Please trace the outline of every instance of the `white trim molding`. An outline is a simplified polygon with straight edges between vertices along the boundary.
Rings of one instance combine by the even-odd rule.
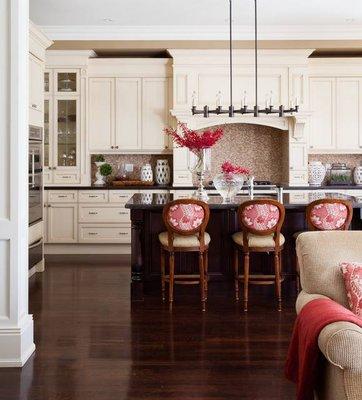
[[[214,25],[188,26],[182,25],[160,26],[124,26],[114,25],[110,26],[90,25],[64,25],[42,26],[43,30],[48,37],[53,40],[127,40],[131,41],[138,40],[228,40],[228,26],[226,25]],[[357,25],[261,25],[259,28],[259,40],[362,40],[362,25]],[[234,40],[253,40],[253,26],[239,26],[234,26]]]
[[[28,314],[28,190],[27,164],[28,152],[28,106],[29,66],[28,62],[29,54],[29,17],[28,0],[5,0],[0,3],[0,80],[2,87],[0,94],[0,156],[1,164],[0,181],[2,186],[0,194],[0,367],[22,367],[35,349],[33,338],[33,320],[32,315]]]

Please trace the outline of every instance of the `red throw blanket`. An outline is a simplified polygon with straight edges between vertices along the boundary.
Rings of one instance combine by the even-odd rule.
[[[322,354],[319,349],[318,344],[318,337],[322,329],[329,324],[340,321],[351,322],[362,327],[362,319],[358,317],[349,310],[337,303],[329,299],[315,299],[305,305],[297,317],[294,327],[292,339],[289,347],[285,370],[286,377],[290,380],[297,384],[297,400],[314,400],[314,389],[316,385],[318,377],[319,361]]]

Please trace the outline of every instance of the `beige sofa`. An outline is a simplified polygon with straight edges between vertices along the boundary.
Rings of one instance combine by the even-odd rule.
[[[355,261],[362,262],[362,231],[335,231],[331,232],[306,232],[299,235],[296,243],[302,290],[297,298],[296,307],[298,314],[304,305],[313,299],[327,297],[332,299],[348,308],[348,304],[341,272],[338,263],[345,261]],[[321,332],[318,339],[319,347],[324,356],[324,364],[316,395],[317,400],[362,400],[362,329],[354,324],[345,322],[337,322],[326,326]]]

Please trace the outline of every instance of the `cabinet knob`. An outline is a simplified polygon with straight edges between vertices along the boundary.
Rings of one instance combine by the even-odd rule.
[[[111,149],[115,148],[113,147],[115,146],[111,146]]]
[[[117,149],[120,147],[118,145],[114,147]]]
[[[166,145],[164,148],[167,149],[170,147]]]
[[[53,170],[56,170],[57,168],[58,167],[53,167]]]
[[[46,206],[49,208],[52,206],[49,204]]]
[[[315,147],[311,145],[309,147],[312,149]]]

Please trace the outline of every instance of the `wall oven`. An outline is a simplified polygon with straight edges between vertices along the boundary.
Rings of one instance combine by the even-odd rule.
[[[31,126],[29,128],[29,161],[28,165],[29,187],[29,226],[42,220],[43,216],[43,171],[42,164],[43,160],[42,155],[42,133],[43,135],[42,128]]]

